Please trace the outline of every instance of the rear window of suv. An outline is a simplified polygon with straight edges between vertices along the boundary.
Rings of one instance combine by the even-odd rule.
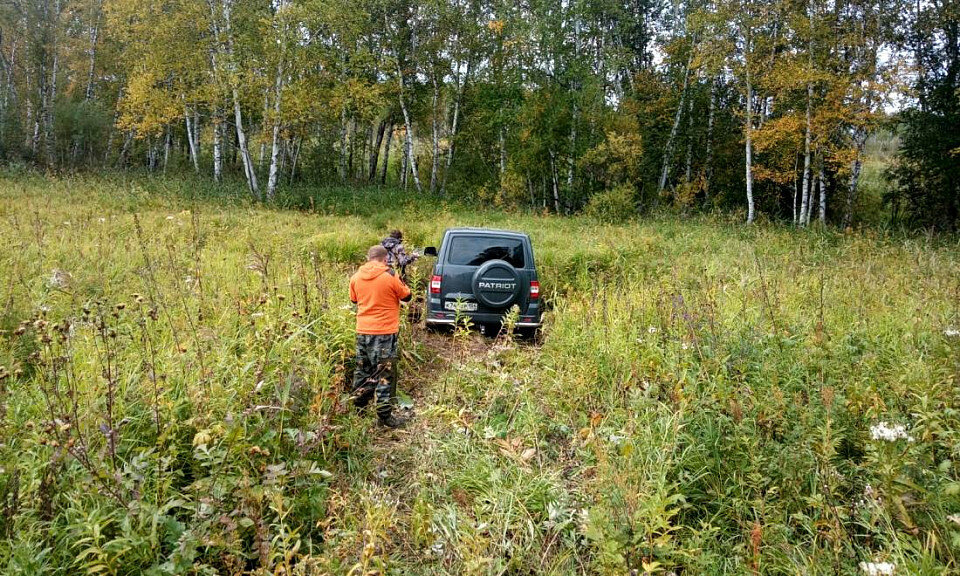
[[[525,264],[523,241],[519,239],[498,237],[474,236],[456,236],[451,241],[450,251],[448,262],[454,265],[481,265],[490,260],[498,259],[506,261],[516,268],[523,268]]]

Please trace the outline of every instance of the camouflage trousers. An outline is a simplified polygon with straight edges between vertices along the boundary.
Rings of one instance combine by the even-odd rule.
[[[386,419],[391,415],[395,401],[396,391],[397,334],[377,335],[357,334],[356,345],[357,362],[351,395],[356,406],[360,408],[366,407],[374,398],[379,419]]]

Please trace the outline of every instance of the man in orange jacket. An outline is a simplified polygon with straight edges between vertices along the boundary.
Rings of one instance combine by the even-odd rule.
[[[367,262],[350,278],[350,299],[357,307],[357,338],[356,342],[357,364],[354,376],[352,397],[356,406],[363,409],[375,396],[378,419],[382,425],[393,428],[402,426],[404,422],[393,415],[396,380],[397,344],[399,328],[400,301],[410,301],[412,295],[410,290],[387,264],[388,251],[380,244],[368,249]]]

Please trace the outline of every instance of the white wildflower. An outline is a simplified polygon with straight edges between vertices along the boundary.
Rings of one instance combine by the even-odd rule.
[[[953,327],[949,327],[943,331],[944,335],[948,337],[956,337],[960,336],[960,329],[958,329]]]
[[[958,525],[960,525],[960,514],[953,514],[946,517],[948,518],[946,519]]]
[[[496,431],[490,426],[486,426],[483,431],[483,439],[490,440],[496,437],[497,435]]]
[[[168,216],[167,215],[166,220],[170,221],[174,220],[174,216]]]
[[[626,435],[610,434],[608,438],[610,443],[616,446],[618,446],[622,444],[626,438]]]
[[[689,348],[689,344],[685,343],[684,342],[681,346],[682,350],[688,350]]]
[[[884,576],[893,575],[895,570],[894,564],[887,562],[860,562],[860,568],[870,576]]]
[[[435,542],[430,548],[431,553],[437,556],[442,556],[444,551],[444,542],[440,541]]]
[[[894,442],[900,439],[905,439],[910,442],[914,441],[913,437],[907,433],[905,426],[901,424],[889,425],[886,421],[882,421],[871,427],[871,437],[875,440],[881,440],[887,442]]]
[[[105,223],[107,218],[101,217],[97,219],[99,223]]]
[[[648,329],[648,333],[653,334],[657,332],[657,328],[653,326],[649,326]]]

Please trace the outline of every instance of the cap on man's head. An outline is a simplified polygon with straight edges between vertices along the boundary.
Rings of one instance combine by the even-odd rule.
[[[382,261],[386,260],[388,253],[387,249],[382,246],[378,244],[370,247],[367,253],[367,257],[368,261]]]

